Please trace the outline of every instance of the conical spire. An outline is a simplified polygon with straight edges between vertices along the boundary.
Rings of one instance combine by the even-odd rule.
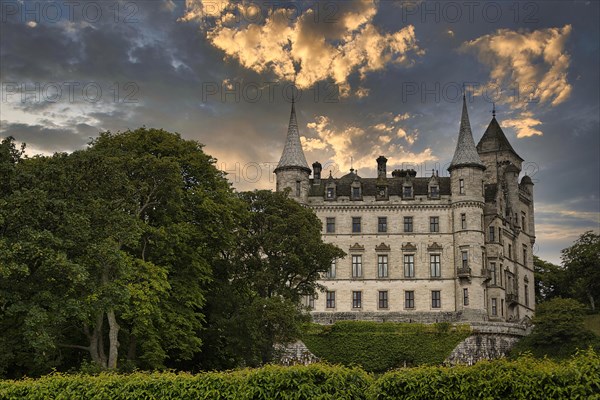
[[[309,174],[311,172],[302,149],[296,117],[294,97],[292,99],[292,103],[291,112],[288,129],[286,143],[284,147],[283,152],[277,167],[274,172],[284,168],[298,168],[306,170]]]
[[[490,152],[505,151],[510,152],[523,162],[523,160],[515,151],[511,145],[499,124],[495,116],[494,116],[476,147],[479,154]]]
[[[458,140],[453,159],[448,170],[450,171],[455,168],[462,167],[473,167],[485,169],[484,165],[481,161],[476,149],[471,129],[468,115],[465,95],[463,95],[463,106]]]

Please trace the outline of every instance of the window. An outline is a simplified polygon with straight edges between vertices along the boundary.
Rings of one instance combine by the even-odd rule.
[[[378,255],[378,277],[381,278],[387,278],[388,276],[388,255]]]
[[[414,256],[415,255],[412,254],[408,255],[404,255],[404,276],[407,278],[414,278],[415,274],[414,267]]]
[[[491,301],[491,312],[492,316],[497,316],[497,300],[496,298],[492,298]]]
[[[360,233],[361,231],[361,218],[359,217],[353,217],[352,220],[352,232],[355,233]]]
[[[352,255],[352,276],[353,278],[357,278],[362,276],[362,255]]]
[[[512,245],[510,244],[508,244],[508,258],[512,259],[513,258],[512,255]]]
[[[336,277],[336,266],[337,260],[334,259],[331,264],[326,274],[326,278],[332,279]]]
[[[414,291],[405,291],[405,308],[406,308],[410,309],[415,308],[414,297]]]
[[[462,256],[462,268],[468,268],[468,253],[467,251],[463,251],[461,252]]]
[[[523,212],[521,214],[521,229],[524,231],[526,231],[526,214],[527,213]]]
[[[492,262],[491,264],[490,262],[490,267],[492,283],[493,285],[497,285],[497,278],[496,267],[496,263]]]
[[[431,292],[432,298],[432,308],[441,308],[441,292],[439,291],[433,291]]]
[[[403,189],[403,197],[405,198],[409,198],[413,197],[412,192],[412,186],[404,186]]]
[[[437,217],[430,217],[430,232],[439,232],[439,217],[435,216]]]
[[[387,232],[387,217],[378,217],[378,231],[379,233],[383,233]]]
[[[441,277],[441,261],[440,263],[441,256],[438,254],[431,254],[430,257],[430,267],[431,277]]]
[[[352,307],[355,308],[361,308],[361,298],[362,292],[360,291],[353,291],[352,294]]]
[[[461,229],[465,230],[467,227],[466,214],[462,213],[464,214],[461,214]]]
[[[459,179],[459,194],[465,194],[465,192],[464,179]]]
[[[523,265],[527,265],[527,246],[525,245],[523,245],[522,254],[523,252]]]
[[[413,232],[413,217],[404,217],[404,232]]]
[[[525,305],[528,306],[529,306],[529,300],[528,289],[528,285],[526,284],[524,285],[524,289]]]
[[[313,295],[309,295],[307,301],[308,299],[307,303],[308,307],[312,310],[314,310],[315,306],[315,296]]]
[[[439,196],[439,190],[438,186],[430,186],[430,197],[434,198],[438,198]]]
[[[326,195],[327,199],[333,199],[334,197],[334,188],[332,187],[328,187],[327,190]]]
[[[500,286],[503,286],[503,267],[501,263],[500,266],[499,274],[500,278]]]
[[[490,226],[489,229],[489,241],[491,242],[495,242],[495,228],[494,226]]]
[[[326,294],[326,308],[335,308],[335,291],[327,291]]]
[[[301,193],[301,183],[302,182],[298,181],[296,183],[296,197],[300,197]]]
[[[352,187],[352,198],[355,199],[360,199],[361,195],[361,192],[360,187]]]
[[[504,316],[504,299],[501,299],[501,315]]]
[[[469,304],[469,297],[468,288],[464,288],[463,291],[463,304],[464,306],[468,306]]]
[[[379,294],[379,307],[380,309],[384,309],[388,308],[388,291],[380,291],[378,292]]]
[[[329,233],[335,233],[335,218],[331,217],[327,217],[329,218],[326,218],[326,232]]]

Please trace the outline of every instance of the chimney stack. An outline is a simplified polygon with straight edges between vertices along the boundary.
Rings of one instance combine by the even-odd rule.
[[[378,179],[382,179],[386,178],[387,173],[386,170],[386,166],[387,160],[384,156],[380,156],[376,159],[377,163],[377,175]]]
[[[320,184],[321,180],[321,176],[322,166],[319,162],[316,162],[312,164],[313,170],[314,179],[313,183],[316,184]]]

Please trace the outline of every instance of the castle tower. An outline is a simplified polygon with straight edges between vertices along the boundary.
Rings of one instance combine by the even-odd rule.
[[[465,96],[463,96],[463,106],[458,140],[455,152],[449,168],[452,199],[452,209],[454,248],[454,256],[456,271],[456,310],[463,312],[463,317],[472,320],[481,320],[486,319],[486,306],[485,247],[485,240],[483,230],[484,192],[483,183],[483,173],[486,168],[479,157],[474,141],[469,120]]]
[[[276,175],[276,190],[279,191],[289,190],[289,197],[303,204],[307,204],[309,189],[310,189],[309,176],[311,172],[302,149],[296,117],[294,99],[292,99],[292,105],[286,141],[283,152],[277,167],[274,171]]]

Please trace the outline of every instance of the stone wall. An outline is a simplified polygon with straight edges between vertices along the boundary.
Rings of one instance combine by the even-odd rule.
[[[486,316],[483,310],[465,310],[456,312],[445,312],[441,311],[437,312],[362,312],[311,312],[313,322],[321,324],[331,324],[340,321],[347,321],[356,320],[365,321],[388,322],[425,323],[438,323],[442,322],[457,323],[470,323],[475,320],[484,320]]]

